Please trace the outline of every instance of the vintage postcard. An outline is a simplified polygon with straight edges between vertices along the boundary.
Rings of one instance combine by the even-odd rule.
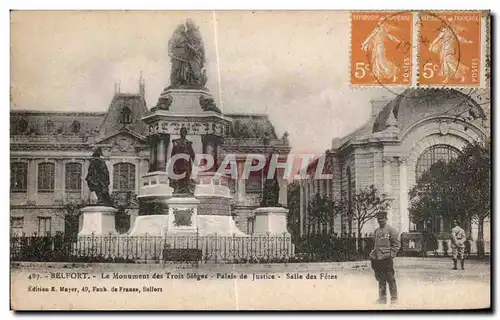
[[[375,11],[11,11],[10,194],[10,305],[12,310],[456,310],[491,308],[491,189],[490,11]]]

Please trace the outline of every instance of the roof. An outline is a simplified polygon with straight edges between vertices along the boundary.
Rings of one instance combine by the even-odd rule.
[[[226,114],[224,115],[233,119],[231,133],[231,137],[236,138],[262,138],[277,139],[277,137],[274,126],[272,124],[267,115],[257,114]]]
[[[107,136],[121,130],[125,127],[142,135],[146,135],[147,131],[147,127],[141,119],[148,111],[145,100],[141,94],[135,94],[117,93],[113,98],[108,109],[108,111],[103,120],[99,129],[100,136]],[[122,123],[121,119],[125,111],[129,114],[130,119],[130,123],[126,124]]]
[[[384,130],[388,127],[387,122],[391,112],[396,120],[399,128],[403,131],[420,120],[428,117],[445,115],[450,116],[455,116],[463,114],[472,108],[479,117],[484,118],[485,116],[483,109],[469,96],[459,91],[452,89],[408,89],[387,104],[379,113],[376,118],[372,128],[373,133],[379,132]]]

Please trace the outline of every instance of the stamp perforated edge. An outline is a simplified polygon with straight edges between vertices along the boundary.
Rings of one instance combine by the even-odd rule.
[[[487,27],[483,27],[485,19],[484,14],[487,13],[489,17],[489,11],[483,10],[419,10],[418,13],[420,19],[420,14],[426,12],[438,15],[440,13],[480,13],[481,24],[480,29],[480,37],[481,45],[480,50],[481,66],[481,72],[479,84],[444,84],[440,85],[436,84],[421,84],[419,81],[419,75],[417,75],[416,82],[416,86],[420,89],[458,89],[462,88],[467,89],[479,88],[477,89],[486,88],[482,84],[484,83],[483,79],[485,78],[485,56],[483,56],[485,44],[486,28]],[[420,67],[420,41],[418,41],[416,55],[418,55],[416,69],[418,74]],[[417,40],[421,39],[420,38],[420,31],[421,23],[419,19],[418,28],[418,32],[419,36]]]
[[[349,88],[353,89],[374,88],[381,87],[379,88],[388,87],[395,89],[403,89],[414,88],[417,82],[414,81],[415,72],[418,67],[413,65],[413,56],[416,55],[416,51],[414,39],[413,35],[416,33],[414,24],[416,20],[415,19],[415,13],[418,10],[349,10],[349,42],[348,70]],[[352,84],[352,71],[351,73],[352,66],[352,17],[353,13],[361,13],[359,12],[385,13],[389,14],[406,13],[411,13],[411,18],[412,20],[410,24],[412,39],[411,37],[412,44],[410,48],[411,52],[410,53],[411,61],[412,65],[410,65],[411,78],[409,84],[384,84],[380,83],[366,84]]]

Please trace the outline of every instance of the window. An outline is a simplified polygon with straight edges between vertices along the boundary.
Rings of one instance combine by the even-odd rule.
[[[11,235],[14,236],[20,236],[23,234],[24,218],[22,217],[12,217],[11,220]]]
[[[122,109],[120,117],[120,122],[123,124],[130,124],[131,122],[131,110],[126,106]]]
[[[79,122],[77,121],[73,121],[73,123],[71,125],[71,132],[75,134],[79,133],[81,126]]]
[[[16,162],[11,164],[11,182],[10,189],[11,187],[11,192],[26,192],[27,190],[27,170],[28,168],[27,163],[20,162]]]
[[[82,179],[82,165],[79,163],[67,163],[65,166],[65,187],[67,192],[81,192],[82,182],[81,177]]]
[[[45,130],[47,133],[51,133],[54,129],[54,125],[52,121],[51,120],[47,120],[45,124]]]
[[[425,172],[435,163],[439,161],[448,162],[458,156],[460,152],[459,150],[448,145],[435,145],[425,150],[419,157],[416,164],[415,171],[417,181],[422,175]],[[414,230],[421,231],[426,230],[438,234],[445,231],[449,231],[451,229],[450,222],[445,212],[434,211],[432,219],[425,225],[414,225],[410,223],[410,230]]]
[[[38,217],[38,235],[42,236],[49,235],[50,235],[51,231],[51,217]]]
[[[52,163],[40,163],[38,166],[38,192],[54,192],[54,181],[55,165]]]
[[[441,160],[448,162],[452,159],[457,157],[459,153],[457,149],[447,145],[435,145],[425,150],[418,158],[415,170],[416,170],[416,179],[420,178],[423,173],[427,170],[435,163]]]
[[[113,166],[113,191],[135,191],[135,165],[128,163],[118,163]]]

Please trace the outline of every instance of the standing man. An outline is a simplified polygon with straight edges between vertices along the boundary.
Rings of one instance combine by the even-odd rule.
[[[457,270],[457,259],[460,259],[461,263],[461,269],[464,270],[464,253],[466,237],[465,232],[460,226],[459,220],[454,220],[454,227],[452,230],[451,234],[453,261],[454,265],[453,270]]]
[[[379,284],[379,298],[376,303],[387,304],[387,299],[386,288],[388,283],[391,297],[391,303],[395,303],[397,300],[397,287],[395,278],[395,274],[393,266],[393,259],[395,258],[400,247],[399,235],[397,230],[387,224],[387,211],[379,211],[376,216],[379,227],[374,232],[374,248],[370,254],[371,264],[375,274],[375,277]]]

